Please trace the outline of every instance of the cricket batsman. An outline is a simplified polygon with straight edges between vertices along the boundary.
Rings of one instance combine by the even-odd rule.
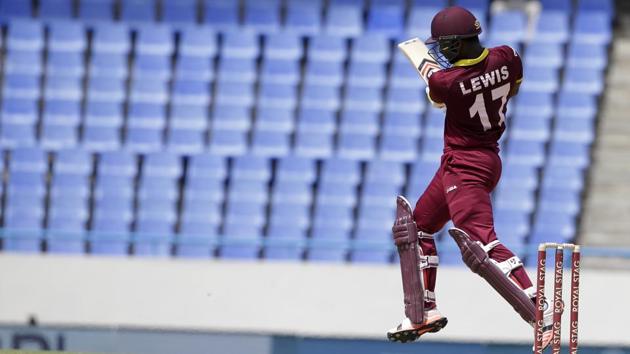
[[[397,200],[397,214],[393,229],[393,238],[400,256],[406,318],[396,327],[386,332],[390,341],[409,342],[418,339],[423,333],[440,331],[447,323],[447,319],[438,310],[434,291],[438,264],[438,258],[433,234],[439,231],[451,219],[456,227],[448,230],[461,251],[463,262],[474,272],[486,280],[514,309],[525,321],[533,326],[535,321],[535,291],[520,259],[498,240],[494,227],[490,194],[499,181],[502,165],[499,155],[498,141],[505,130],[506,106],[510,98],[517,94],[523,77],[522,62],[517,52],[508,46],[485,48],[481,45],[478,36],[482,31],[479,21],[467,9],[453,5],[436,14],[431,23],[431,37],[426,41],[430,55],[444,68],[433,73],[428,80],[427,95],[433,106],[445,109],[444,151],[437,172],[412,211],[409,202],[400,195]],[[547,305],[543,327],[543,346],[547,347],[552,337],[552,307]]]

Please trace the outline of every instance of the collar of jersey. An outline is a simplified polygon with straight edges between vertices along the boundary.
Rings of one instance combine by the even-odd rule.
[[[457,61],[452,65],[456,66],[471,66],[476,64],[482,61],[488,56],[489,52],[488,48],[484,48],[484,49],[480,56],[476,58],[470,59],[461,59]]]

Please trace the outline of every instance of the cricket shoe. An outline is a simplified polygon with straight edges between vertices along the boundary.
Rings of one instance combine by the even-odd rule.
[[[410,319],[406,318],[396,327],[391,329],[387,332],[387,336],[390,341],[403,343],[412,342],[416,340],[425,333],[434,333],[439,331],[446,326],[448,320],[435,308],[425,312],[425,319],[423,323],[418,324],[412,323]]]

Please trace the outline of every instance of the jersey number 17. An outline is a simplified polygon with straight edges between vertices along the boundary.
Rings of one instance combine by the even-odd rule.
[[[474,103],[469,109],[470,117],[475,119],[475,116],[479,116],[484,131],[490,130],[492,127],[488,114],[483,93],[480,93],[476,95]],[[493,101],[501,99],[501,104],[498,111],[499,119],[498,125],[499,127],[504,123],[505,119],[504,110],[510,90],[510,82],[492,90],[491,95]]]

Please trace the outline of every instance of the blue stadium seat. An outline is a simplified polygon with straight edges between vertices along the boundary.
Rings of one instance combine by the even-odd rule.
[[[127,54],[131,48],[131,40],[129,30],[125,25],[104,22],[102,23],[96,23],[93,28],[92,42],[91,46],[93,53]]]
[[[185,193],[186,197],[184,200],[183,208],[181,216],[181,226],[180,230],[184,233],[193,233],[193,229],[197,226],[206,225],[206,232],[216,231],[216,229],[220,222],[222,217],[221,213],[221,202],[212,201],[208,199],[199,199],[189,198]],[[221,186],[216,188],[219,189],[223,187]],[[196,233],[203,230],[195,231]]]
[[[361,181],[361,170],[360,163],[357,161],[340,158],[333,158],[324,161],[322,165],[320,180],[321,183],[333,183],[346,184],[356,186]]]
[[[197,0],[166,0],[161,3],[161,20],[166,23],[173,25],[182,25],[182,27],[190,27],[189,25],[197,22]]]
[[[127,78],[128,70],[127,59],[125,54],[121,53],[97,52],[92,54],[88,67],[91,79],[95,79],[97,77],[101,78],[122,80]]]
[[[127,128],[139,128],[162,129],[166,126],[166,116],[165,107],[159,104],[143,103],[131,103],[128,108]]]
[[[409,162],[415,160],[418,152],[417,141],[416,137],[407,135],[389,134],[390,133],[382,135],[380,142],[380,150],[379,157],[385,160]]]
[[[414,6],[409,11],[408,15],[408,19],[406,29],[407,34],[417,36],[423,40],[428,38],[431,36],[431,32],[430,25],[432,20],[436,13],[442,9],[442,6],[435,8],[430,8]]]
[[[307,183],[309,184],[315,181],[316,177],[316,165],[314,160],[306,158],[289,155],[278,160],[278,164],[276,168],[276,173],[275,177],[277,181],[287,182],[291,181]]]
[[[233,105],[243,107],[250,107],[254,105],[255,101],[255,97],[254,93],[255,89],[253,82],[220,82],[215,88],[215,105]]]
[[[540,167],[544,162],[546,157],[545,152],[544,141],[536,141],[516,139],[511,139],[507,151],[506,158],[509,163],[514,163]]]
[[[258,108],[269,108],[290,109],[294,109],[297,105],[297,87],[292,84],[268,83],[263,83],[259,85],[258,94]]]
[[[338,88],[334,86],[313,85],[307,84],[303,87],[302,94],[301,107],[307,109],[318,109],[337,110],[340,106],[340,93]]]
[[[311,133],[334,133],[336,129],[336,119],[334,111],[321,109],[307,109],[309,108],[300,110],[298,118],[298,131],[307,131]]]
[[[188,258],[205,259],[213,257],[217,243],[216,234],[209,233],[211,232],[207,230],[205,235],[193,235],[186,233],[182,233],[176,240],[175,256],[181,258]]]
[[[562,213],[575,216],[579,213],[581,206],[581,196],[579,190],[551,188],[542,188],[538,208],[539,212]]]
[[[304,76],[304,81],[308,84],[312,84],[329,86],[339,86],[343,83],[344,77],[343,66],[342,62],[312,60],[307,63],[306,72]]]
[[[383,104],[381,100],[382,93],[380,88],[350,86],[346,86],[344,104],[344,109],[355,110],[368,112],[379,112],[383,109]]]
[[[384,135],[392,135],[407,136],[417,138],[421,133],[421,126],[417,114],[392,111],[387,110],[384,115],[383,132]]]
[[[169,27],[161,25],[147,24],[148,25],[143,25],[137,28],[137,33],[135,45],[136,55],[144,55],[167,56],[171,55],[174,49],[173,36]]]
[[[137,102],[156,103],[163,104],[167,102],[168,98],[168,83],[161,79],[149,78],[144,78],[140,80],[133,80],[130,89],[130,100]]]
[[[187,171],[187,179],[206,178],[221,180],[227,178],[227,164],[226,160],[223,156],[215,155],[208,153],[204,153],[200,154],[192,155],[189,160]]]
[[[43,19],[68,19],[73,17],[73,4],[71,0],[41,0],[39,4],[39,17]]]
[[[386,182],[396,186],[400,186],[404,185],[406,178],[405,166],[401,163],[393,161],[389,161],[376,159],[372,159],[367,164],[364,182],[369,183]]]
[[[31,126],[37,122],[38,114],[37,99],[11,98],[6,97],[4,100],[1,111],[2,115],[1,119],[2,125],[7,124],[19,124],[27,126]]]
[[[286,156],[290,151],[290,135],[284,132],[272,131],[255,131],[252,137],[251,152],[256,155],[271,157],[279,157]]]
[[[202,152],[205,147],[205,132],[194,129],[184,128],[174,128],[172,127],[167,131],[166,144],[168,151],[180,154],[192,154]]]
[[[244,9],[244,18],[243,27],[261,33],[273,33],[279,30],[280,24],[280,6],[279,2],[272,2],[246,1]]]
[[[487,11],[487,10],[489,6],[489,0],[456,0],[454,4],[468,9],[471,11],[483,11],[483,12]]]
[[[31,124],[15,123],[3,123],[0,129],[0,144],[5,147],[31,146],[35,144],[35,133],[34,128]]]
[[[426,101],[424,97],[424,90],[405,88],[391,88],[388,92],[386,97],[387,103],[386,102],[387,111],[392,112],[404,112],[418,114],[423,112],[426,108]],[[419,81],[416,77],[417,82]]]
[[[125,86],[125,81],[122,79],[114,77],[98,76],[94,76],[89,80],[87,90],[88,88],[87,96],[90,101],[96,104],[108,103],[117,104],[121,104],[126,97]]]
[[[331,156],[333,151],[332,147],[333,143],[333,136],[331,133],[311,132],[304,130],[298,130],[295,137],[294,153],[299,156],[311,158],[326,158]]]
[[[288,2],[286,9],[285,22],[284,24],[287,31],[301,35],[310,35],[319,34],[322,20],[321,15],[321,4],[316,4],[312,2],[306,2],[298,3]]]
[[[257,109],[254,125],[256,131],[262,131],[289,133],[293,131],[295,126],[293,109],[277,108],[272,107],[270,108],[261,107]]]
[[[391,240],[391,228],[395,215],[395,199],[391,199],[387,204],[376,206],[368,206],[361,204],[359,208],[359,214],[357,222],[357,228],[355,234],[356,238],[368,240]]]
[[[276,182],[273,187],[272,200],[274,206],[281,205],[291,205],[309,207],[312,201],[312,187],[310,182],[297,179],[293,180],[285,178]]]
[[[247,107],[237,106],[238,105],[216,104],[214,107],[212,122],[213,129],[244,131],[248,130],[251,125],[250,111]]]
[[[556,122],[553,134],[554,140],[560,142],[564,141],[569,142],[575,142],[588,144],[592,143],[595,137],[595,128],[591,120],[583,119],[558,119]]]
[[[534,42],[527,45],[524,58],[527,68],[531,68],[538,67],[558,69],[563,65],[564,59],[564,52],[562,47],[559,43],[538,42]]]
[[[36,76],[41,75],[43,71],[42,60],[42,56],[39,51],[25,50],[9,50],[6,54],[4,60],[4,70],[5,74],[23,74]]]
[[[346,59],[347,53],[346,44],[344,39],[340,37],[336,37],[328,35],[317,35],[309,38],[307,56],[308,60],[318,60],[322,61],[326,60],[340,62]]]
[[[575,235],[576,228],[575,225],[575,219],[573,216],[561,213],[548,213],[537,213],[535,217],[535,221],[533,233],[530,237],[529,243],[550,242],[567,242],[572,241]]]
[[[562,12],[569,13],[572,9],[572,0],[542,0],[541,3],[543,12]]]
[[[375,136],[351,132],[343,132],[338,136],[337,155],[342,158],[345,158],[361,160],[369,160],[375,156],[375,148],[376,142]]]
[[[180,79],[173,81],[171,92],[171,102],[174,104],[183,104],[206,105],[210,103],[210,91],[207,83],[199,80],[189,80]]]
[[[606,46],[602,45],[572,44],[569,48],[567,65],[572,68],[579,68],[600,70],[604,70],[608,64],[607,50]]]
[[[558,70],[553,68],[531,67],[526,67],[525,70],[524,75],[527,79],[522,82],[521,89],[522,92],[530,92],[555,93],[559,88]]]
[[[508,188],[518,188],[534,190],[538,187],[538,169],[534,166],[525,165],[517,163],[514,163],[508,160],[503,164],[502,175],[499,184],[500,186]]]
[[[240,32],[233,31],[224,33],[222,42],[221,55],[223,59],[247,59],[251,60],[257,58],[259,54],[258,40],[255,34],[250,32]]]
[[[341,132],[364,134],[365,135],[375,136],[379,131],[379,112],[363,111],[357,109],[353,110],[345,109],[342,113],[339,127]]]
[[[192,80],[204,82],[207,82],[214,78],[213,64],[211,59],[203,56],[187,55],[181,55],[177,58],[173,75],[175,79],[184,80]]]
[[[132,1],[126,1],[121,3],[120,10],[120,16],[122,21],[129,23],[138,22],[136,23],[152,22],[156,20],[156,7],[154,2],[149,0],[136,0]]]
[[[10,99],[37,100],[40,95],[40,78],[32,75],[14,74],[5,75],[3,87],[3,97]]]
[[[265,226],[266,218],[266,207],[264,204],[252,202],[236,202],[230,200],[227,204],[224,222],[226,224],[234,224],[245,223],[252,226],[259,227]]]
[[[48,166],[47,157],[45,151],[36,147],[30,148],[20,148],[14,149],[11,153],[11,158],[9,166],[11,172],[20,172],[43,173],[47,171]]]
[[[163,177],[175,179],[179,178],[182,174],[182,166],[179,157],[173,154],[159,152],[161,153],[153,153],[145,155],[143,163],[142,172],[144,177],[150,176],[153,177]]]
[[[301,38],[291,33],[283,32],[282,33],[270,34],[264,37],[264,56],[266,59],[285,60],[289,61],[291,60],[295,61],[301,59],[302,55],[302,42]]]
[[[86,151],[82,149],[63,149],[58,151],[57,151],[54,164],[53,165],[53,170],[54,174],[63,173],[85,175],[91,174],[92,168],[92,156]]]
[[[331,239],[320,240],[321,237],[314,239],[309,242],[309,247],[307,253],[307,259],[312,262],[342,262],[346,260],[349,246],[349,242],[343,233]],[[321,234],[332,234],[333,232],[326,230],[322,230]]]
[[[531,229],[530,222],[530,214],[526,212],[518,210],[499,209],[494,212],[494,225],[497,236],[503,244],[509,244],[518,242],[522,243],[525,238],[529,233]]]
[[[520,140],[529,140],[545,142],[548,141],[551,135],[551,128],[549,124],[549,120],[545,118],[534,118],[530,116],[517,114],[516,116],[511,119],[510,130],[510,137]]]
[[[64,148],[69,148],[77,145],[78,139],[78,129],[72,126],[55,124],[48,123],[44,123],[41,128],[40,139],[40,144],[45,148],[54,150]]]
[[[120,132],[119,128],[111,126],[104,126],[100,125],[86,124],[83,129],[82,140],[82,144],[85,149],[92,151],[110,151],[119,148],[120,144]]]
[[[548,119],[552,117],[554,113],[553,95],[549,93],[537,92],[524,92],[516,98],[516,103],[514,107],[515,111],[522,115],[531,117],[544,118]]]
[[[604,86],[604,82],[601,71],[592,69],[588,70],[581,68],[568,68],[564,74],[563,90],[569,92],[584,93],[594,95],[599,95],[603,92]]]
[[[83,52],[85,50],[87,45],[86,34],[84,26],[79,23],[62,21],[56,21],[49,24],[48,40],[47,42],[49,51]],[[49,0],[49,4],[53,2]]]
[[[340,6],[333,5],[328,7],[327,15],[326,19],[325,32],[330,35],[348,37],[360,35],[363,31],[362,10],[356,7]]]
[[[349,231],[352,227],[353,223],[353,210],[352,206],[344,205],[337,205],[330,203],[324,205],[318,204],[315,209],[313,224],[313,238],[325,238],[336,237],[337,232],[333,232],[329,234],[323,231],[333,230],[342,232],[346,235],[345,238],[349,237]],[[335,198],[341,200],[342,196],[338,196]]]
[[[27,1],[2,1],[0,4],[0,19],[4,20],[9,19],[18,18],[22,17],[27,18],[31,17],[33,13],[32,8],[31,2]]]
[[[126,130],[125,147],[135,152],[144,152],[142,153],[157,151],[161,150],[163,145],[162,138],[162,130],[160,129],[146,127],[132,126]]]
[[[260,81],[267,83],[276,83],[297,84],[300,80],[300,71],[299,62],[295,60],[275,59],[264,59],[260,75]]]
[[[179,43],[179,51],[180,56],[189,57],[202,57],[208,60],[216,55],[218,50],[217,39],[216,34],[208,28],[204,27],[198,27],[190,26],[185,28],[181,31]]]
[[[590,148],[589,144],[577,142],[553,141],[549,150],[549,164],[556,166],[569,166],[574,168],[576,167],[585,168],[590,162]]]
[[[504,40],[511,42],[520,42],[525,39],[526,23],[526,17],[523,12],[516,10],[512,10],[508,11],[498,12],[492,16],[492,21],[489,30],[489,37],[493,40],[499,41]]]
[[[88,101],[87,103],[85,115],[85,123],[86,127],[90,126],[95,128],[98,126],[117,128],[121,127],[123,123],[122,106],[120,103],[114,102],[98,102]]]
[[[405,8],[403,3],[399,2],[398,3],[392,2],[382,2],[380,3],[372,3],[369,10],[366,26],[367,31],[381,34],[393,37],[397,37],[402,33],[404,22]]]
[[[593,95],[580,93],[561,91],[558,96],[557,109],[557,113],[558,119],[582,119],[593,120],[597,113],[597,106],[596,99]]]
[[[161,80],[165,81],[169,79],[171,75],[170,56],[159,54],[143,54],[141,53],[135,56],[133,67],[133,72],[134,80],[142,80],[146,78],[149,78],[153,80]]]
[[[400,194],[400,186],[390,182],[378,181],[376,182],[368,182],[364,183],[362,189],[361,202],[362,206],[372,206],[387,205],[395,200],[396,196]]]
[[[84,76],[84,66],[82,53],[78,52],[54,51],[48,51],[48,58],[46,66],[46,71],[48,75],[65,76],[76,78]]]
[[[42,24],[33,20],[19,19],[10,19],[8,26],[5,46],[11,51],[17,50],[34,51],[39,51],[43,49],[44,45],[44,37]]]
[[[353,63],[355,63],[359,66],[365,63],[378,63],[382,64],[387,62],[390,56],[390,47],[386,36],[367,34],[353,39],[350,54]]]
[[[512,188],[502,187],[495,190],[495,194],[494,205],[497,210],[513,210],[530,213],[535,209],[535,199],[534,190],[523,188]]]
[[[377,63],[357,61],[353,59],[348,69],[348,76],[346,80],[347,85],[357,87],[382,88],[386,81],[385,66],[381,63]]]
[[[48,75],[45,83],[44,92],[45,99],[57,99],[80,100],[83,95],[82,83],[80,79],[76,78],[52,75]]]
[[[221,30],[235,30],[239,25],[239,7],[237,2],[217,2],[213,0],[204,0],[204,13],[203,22],[214,29]]]
[[[612,38],[612,31],[611,20],[608,14],[595,12],[579,12],[574,19],[572,43],[590,44],[599,45],[605,45],[609,44]]]
[[[571,168],[560,166],[549,165],[544,168],[542,183],[543,188],[550,190],[557,189],[568,189],[576,191],[581,191],[584,186],[584,177],[582,169],[578,168]]]
[[[212,178],[196,178],[194,179],[189,179],[186,183],[184,195],[185,196],[184,203],[185,214],[190,214],[189,217],[194,214],[198,214],[205,213],[204,219],[216,214],[217,218],[216,222],[218,223],[220,218],[220,205],[225,196],[224,185],[223,180]]]
[[[93,23],[97,21],[112,21],[114,18],[114,9],[112,0],[88,0],[84,1],[80,1],[78,4],[78,17],[83,20],[92,22]]]
[[[222,155],[241,155],[247,151],[247,137],[245,132],[230,130],[224,130],[216,129],[211,132],[209,147],[211,152]]]
[[[245,180],[268,181],[271,177],[271,162],[268,158],[249,155],[242,156],[238,156],[234,158],[231,174],[231,178],[237,180]]]
[[[115,151],[113,152],[105,152],[101,154],[98,163],[98,172],[99,176],[105,175],[110,176],[124,176],[129,177],[134,176],[137,172],[137,159],[132,153],[125,151]]]

